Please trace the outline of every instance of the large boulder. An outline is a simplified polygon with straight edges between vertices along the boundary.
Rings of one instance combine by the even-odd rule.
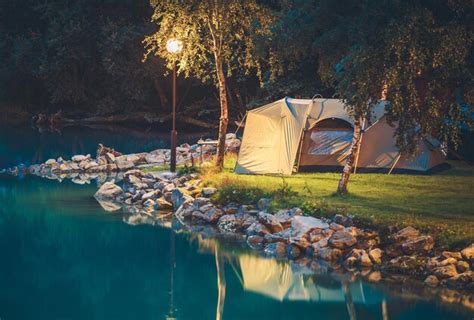
[[[94,196],[97,200],[114,200],[123,195],[124,193],[122,189],[113,182],[105,182],[99,189]]]
[[[451,264],[447,265],[438,267],[434,269],[434,275],[438,277],[439,279],[443,279],[453,277],[457,275],[458,275],[458,273],[455,266]]]
[[[409,239],[402,243],[402,250],[405,254],[409,255],[414,254],[419,254],[426,253],[424,254],[431,252],[434,246],[434,241],[432,237],[430,236],[420,236],[415,238]]]
[[[192,200],[193,198],[182,192],[180,189],[176,188],[172,190],[171,195],[171,199],[172,205],[175,210],[179,208],[185,201]]]
[[[331,237],[329,241],[332,247],[336,248],[343,249],[351,247],[357,243],[357,239],[348,232],[344,231],[336,231]]]
[[[296,215],[298,216],[294,216],[291,222],[291,225],[293,232],[292,236],[297,239],[300,239],[305,236],[311,231],[315,229],[325,229],[329,227],[329,225],[321,220],[313,217],[307,216],[302,216]]]
[[[283,227],[275,217],[271,214],[270,214],[263,212],[259,212],[257,217],[258,221],[267,227],[270,232],[274,233],[282,231],[284,229]]]
[[[217,225],[219,231],[223,233],[235,233],[239,230],[240,226],[238,219],[236,219],[235,215],[224,215],[219,218]]]
[[[125,171],[134,168],[134,166],[135,166],[133,162],[126,160],[121,160],[117,159],[115,162],[115,164],[120,171]]]

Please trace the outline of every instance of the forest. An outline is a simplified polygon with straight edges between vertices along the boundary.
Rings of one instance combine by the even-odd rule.
[[[223,57],[223,69],[230,120],[242,118],[246,110],[285,96],[310,98],[317,94],[344,99],[356,117],[370,112],[367,101],[379,99],[383,90],[392,104],[388,113],[392,120],[398,123],[397,140],[400,147],[408,150],[414,137],[429,134],[457,146],[472,123],[472,108],[474,97],[474,3],[468,0],[362,1],[340,0],[263,0],[242,2],[242,17],[248,16],[245,23],[237,13],[226,18],[229,22],[225,30],[227,47]],[[200,1],[101,0],[34,0],[12,1],[1,0],[0,6],[0,109],[4,117],[20,115],[51,114],[61,111],[62,115],[73,119],[97,116],[151,114],[168,120],[171,108],[171,91],[170,62],[155,47],[168,33],[186,30],[183,16],[198,18]],[[184,39],[188,65],[178,69],[178,113],[203,122],[218,125],[219,93],[214,64],[209,53],[199,49],[207,36],[201,33],[198,37]],[[231,5],[232,1],[221,1],[223,7]],[[165,25],[162,15],[171,20]]]

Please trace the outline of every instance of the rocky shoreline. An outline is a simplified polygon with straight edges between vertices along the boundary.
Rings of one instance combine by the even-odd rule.
[[[355,226],[350,217],[336,215],[331,219],[307,216],[298,208],[267,212],[271,199],[260,199],[257,204],[241,205],[236,204],[218,205],[211,201],[212,195],[218,191],[214,188],[202,187],[202,182],[197,174],[177,176],[149,173],[136,169],[125,172],[122,187],[112,182],[104,183],[94,196],[101,202],[116,204],[116,210],[126,206],[128,212],[133,213],[126,219],[129,224],[152,223],[153,219],[161,219],[162,212],[174,208],[171,221],[174,228],[213,235],[221,235],[245,241],[248,247],[265,255],[281,259],[317,261],[324,261],[334,268],[343,268],[348,271],[364,271],[369,281],[376,282],[381,280],[387,275],[401,275],[420,280],[430,287],[445,287],[474,292],[474,274],[472,267],[474,260],[474,243],[459,252],[439,251],[435,249],[435,241],[431,236],[422,234],[411,226],[382,235],[377,231]]]
[[[76,182],[96,178],[100,187],[94,196],[106,211],[124,210],[127,214],[124,221],[131,225],[141,224],[164,225],[180,231],[197,233],[212,237],[224,237],[242,243],[259,254],[279,259],[287,259],[313,268],[323,268],[361,275],[370,282],[389,281],[408,281],[417,280],[428,288],[454,289],[447,295],[455,302],[459,302],[474,310],[474,243],[460,251],[441,251],[435,247],[435,241],[432,236],[423,234],[411,227],[382,233],[354,224],[350,216],[336,215],[330,219],[307,216],[299,207],[269,213],[269,207],[272,200],[264,198],[253,204],[234,204],[220,205],[212,202],[212,196],[219,190],[204,186],[197,173],[179,175],[163,172],[146,172],[143,168],[166,164],[169,159],[169,150],[161,149],[146,153],[123,155],[111,149],[101,146],[95,159],[88,155],[73,156],[71,160],[51,159],[42,164],[24,168],[9,169],[7,173],[18,174],[22,172],[58,180],[69,178]],[[213,145],[185,145],[178,147],[178,162],[182,164],[191,162],[200,157],[201,151],[208,156],[216,150]],[[228,135],[227,144],[229,150],[236,151],[241,143],[234,135]]]

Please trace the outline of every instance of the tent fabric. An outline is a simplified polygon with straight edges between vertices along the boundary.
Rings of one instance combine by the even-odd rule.
[[[301,169],[322,166],[344,166],[352,142],[353,128],[354,122],[348,113],[342,101],[337,99],[300,99],[284,98],[248,112],[240,151],[235,169],[235,173],[252,174],[273,174],[290,175],[293,171],[295,164]],[[439,142],[431,138],[419,142],[418,151],[414,156],[400,155],[395,143],[394,128],[389,125],[385,117],[386,102],[380,102],[374,106],[370,119],[364,121],[364,131],[357,166],[363,168],[389,171],[393,165],[397,169],[425,171],[444,162],[445,156],[441,151]],[[347,124],[342,127],[341,123]]]
[[[291,174],[296,157],[301,137],[305,124],[308,112],[311,106],[310,104],[291,101],[288,99],[283,99],[278,101],[254,110],[248,113],[242,143],[239,154],[239,159],[235,171],[239,173],[263,174],[268,173],[287,175]]]

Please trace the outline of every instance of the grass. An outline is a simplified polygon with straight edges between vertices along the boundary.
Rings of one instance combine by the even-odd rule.
[[[474,167],[457,162],[451,162],[452,168],[440,173],[431,175],[385,174],[352,174],[349,185],[349,195],[343,196],[334,195],[340,175],[339,173],[299,173],[288,177],[253,175],[238,175],[232,172],[236,161],[236,157],[227,157],[224,172],[217,173],[211,169],[202,169],[202,176],[205,185],[211,185],[220,189],[214,200],[222,202],[255,203],[260,197],[273,197],[272,209],[285,208],[296,206],[303,208],[307,213],[319,216],[331,216],[335,213],[351,214],[359,221],[380,229],[394,225],[401,227],[411,225],[435,236],[439,246],[455,248],[474,241]]]

